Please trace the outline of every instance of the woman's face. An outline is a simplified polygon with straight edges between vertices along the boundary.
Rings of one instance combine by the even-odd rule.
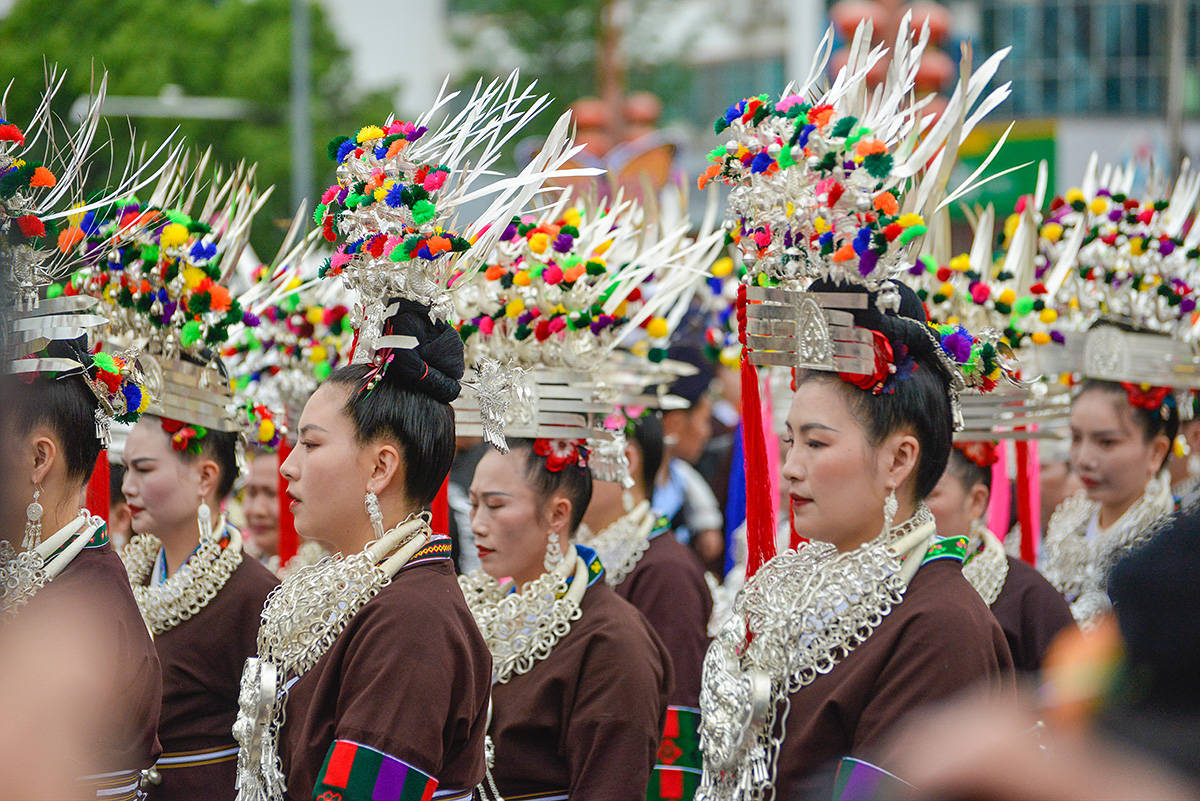
[[[251,460],[248,466],[242,510],[245,518],[248,537],[262,556],[272,556],[278,552],[279,527],[278,483],[278,463],[275,454],[261,453]]]
[[[173,532],[195,521],[202,494],[202,465],[208,460],[202,457],[186,461],[172,448],[170,435],[162,429],[160,417],[146,415],[139,420],[127,438],[124,453],[124,463],[127,469],[121,486],[130,510],[132,530],[137,534]],[[214,522],[218,510],[212,509]]]
[[[359,549],[362,531],[371,527],[363,500],[372,470],[364,450],[358,442],[352,420],[345,410],[350,390],[341,384],[324,384],[317,389],[307,402],[301,415],[297,445],[279,470],[288,483],[287,490],[297,532],[300,536],[321,542],[333,550]]]
[[[784,439],[787,450],[782,476],[787,484],[795,530],[802,537],[831,543],[841,551],[848,551],[877,536],[883,526],[883,504],[888,493],[882,461],[883,448],[873,448],[838,387],[828,380],[812,379],[800,384],[792,399]]]
[[[520,586],[543,573],[550,525],[545,520],[544,503],[526,479],[527,452],[516,450],[503,454],[490,449],[478,463],[469,491],[471,526],[482,567],[494,579],[512,577]],[[564,546],[566,537],[560,534],[560,541]]]
[[[1078,396],[1073,403],[1070,418],[1071,437],[1070,456],[1071,467],[1082,483],[1089,498],[1105,506],[1117,508],[1127,506],[1144,493],[1146,484],[1157,471],[1169,444],[1164,434],[1147,442],[1124,398],[1114,393],[1094,388]]]

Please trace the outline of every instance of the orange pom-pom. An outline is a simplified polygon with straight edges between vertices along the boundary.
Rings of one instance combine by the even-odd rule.
[[[838,262],[848,261],[855,258],[856,254],[851,243],[846,243],[836,250],[832,256],[833,261]]]
[[[499,280],[506,270],[502,265],[490,265],[485,272],[485,278],[489,281],[494,281]]]
[[[57,180],[51,171],[41,165],[35,169],[30,182],[30,187],[43,187],[47,188],[56,186]]]
[[[81,241],[84,237],[82,230],[78,227],[71,227],[62,230],[58,235],[57,245],[61,253],[65,254]]]
[[[216,311],[226,311],[230,308],[232,301],[231,294],[228,289],[222,286],[214,284],[210,289],[210,308]]]
[[[431,254],[435,256],[443,252],[450,252],[452,248],[452,243],[448,238],[440,236],[433,236],[428,239],[426,244]]]
[[[885,191],[876,196],[874,200],[874,208],[887,215],[896,215],[899,210],[898,202],[894,195],[890,192]]]

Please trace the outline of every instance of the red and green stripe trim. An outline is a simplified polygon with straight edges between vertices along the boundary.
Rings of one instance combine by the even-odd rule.
[[[662,740],[647,791],[647,801],[691,801],[701,780],[702,766],[698,729],[700,720],[700,709],[668,705]]]
[[[331,746],[314,787],[314,798],[330,801],[430,801],[438,785],[437,780],[400,759],[368,746],[348,740],[338,739]]]

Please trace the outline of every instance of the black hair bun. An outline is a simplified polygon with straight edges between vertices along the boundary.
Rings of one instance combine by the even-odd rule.
[[[398,310],[385,323],[383,334],[415,337],[419,344],[414,350],[397,348],[390,351],[392,358],[384,373],[387,381],[425,394],[442,403],[449,403],[458,397],[461,391],[461,380],[465,371],[464,349],[461,337],[455,329],[443,320],[430,320],[430,307],[408,299],[398,299]]]
[[[890,288],[897,292],[900,298],[899,311],[879,311],[876,301],[880,293],[870,292],[860,285],[834,282],[828,279],[817,279],[809,288],[809,292],[830,293],[852,293],[868,295],[867,307],[848,310],[853,317],[856,326],[881,332],[895,349],[900,344],[906,347],[910,356],[919,362],[933,367],[947,384],[953,380],[935,350],[940,347],[928,329],[928,318],[923,304],[913,289],[902,282],[889,280]]]

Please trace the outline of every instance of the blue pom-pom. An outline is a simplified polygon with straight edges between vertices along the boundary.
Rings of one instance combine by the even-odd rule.
[[[85,235],[92,235],[99,229],[99,225],[96,220],[95,209],[87,211],[80,223],[80,228]]]
[[[871,231],[867,228],[860,228],[853,241],[853,249],[860,257],[869,249],[871,241]]]
[[[193,245],[189,252],[190,258],[194,261],[206,261],[215,257],[217,249],[216,243],[205,244],[202,240],[197,240]]]
[[[385,196],[384,201],[389,207],[398,208],[404,205],[402,197],[405,187],[402,183],[395,183]]]
[[[122,386],[121,391],[125,399],[126,407],[126,413],[136,412],[140,405],[142,396],[141,391],[137,386],[131,383],[126,383]]]
[[[739,104],[734,104],[727,109],[724,116],[726,122],[731,123],[742,115],[742,112],[739,108]]]
[[[338,148],[336,156],[336,160],[340,165],[349,153],[353,151],[357,146],[353,139],[346,139]]]
[[[821,246],[827,246],[833,244],[833,232],[825,232],[819,236],[818,241]]]
[[[816,126],[810,123],[803,126],[800,132],[797,142],[801,148],[806,147],[810,135],[816,128]]]
[[[382,159],[386,156],[388,148],[384,145],[380,145],[373,149],[374,154],[377,159]]]
[[[764,150],[757,154],[751,163],[751,173],[756,174],[764,172],[771,166],[773,160],[769,154]]]

